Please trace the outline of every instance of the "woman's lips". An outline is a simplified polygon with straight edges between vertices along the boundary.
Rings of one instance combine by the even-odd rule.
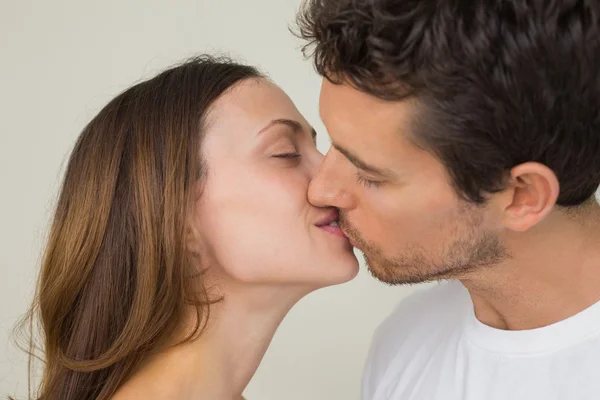
[[[319,226],[319,228],[333,235],[341,238],[348,239],[347,237],[339,226],[333,225],[325,225],[323,226]]]

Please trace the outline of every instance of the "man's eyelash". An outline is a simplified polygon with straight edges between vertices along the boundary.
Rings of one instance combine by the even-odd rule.
[[[363,177],[358,173],[356,173],[356,178],[359,183],[368,188],[371,187],[376,187],[381,185],[381,182],[370,180]]]

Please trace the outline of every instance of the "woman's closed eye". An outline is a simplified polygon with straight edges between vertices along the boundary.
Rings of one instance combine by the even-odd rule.
[[[272,158],[283,166],[286,167],[295,167],[300,165],[301,161],[301,155],[296,149],[292,150],[291,149],[286,151],[279,151],[275,152]]]
[[[301,154],[295,151],[291,152],[284,152],[273,155],[273,157],[277,158],[288,159],[293,159],[301,157]]]
[[[279,140],[270,148],[271,157],[278,159],[288,160],[297,159],[301,157],[299,149],[295,142],[287,138],[284,140]]]

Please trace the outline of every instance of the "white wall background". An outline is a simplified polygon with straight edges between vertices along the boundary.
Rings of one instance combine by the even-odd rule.
[[[0,0],[0,397],[26,394],[26,358],[9,342],[13,325],[26,308],[31,297],[45,234],[65,162],[76,137],[86,123],[108,100],[133,83],[173,63],[196,53],[210,51],[228,52],[265,70],[291,97],[310,122],[321,132],[325,131],[318,117],[317,101],[320,81],[308,61],[304,61],[298,49],[301,43],[287,31],[300,0],[53,0]],[[358,400],[361,371],[372,331],[397,302],[411,290],[406,288],[388,288],[373,280],[363,268],[358,278],[350,284],[323,290],[304,299],[285,320],[247,393],[248,400]],[[318,145],[324,153],[330,144],[323,134]]]

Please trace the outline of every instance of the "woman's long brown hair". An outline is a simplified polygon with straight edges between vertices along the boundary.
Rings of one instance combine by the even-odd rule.
[[[149,355],[169,343],[191,304],[197,308],[196,328],[188,340],[201,333],[209,302],[196,273],[198,267],[186,252],[184,235],[195,187],[204,175],[206,169],[199,157],[206,115],[212,103],[228,89],[244,79],[261,77],[256,69],[235,63],[227,59],[201,56],[165,71],[156,77],[131,87],[107,104],[81,133],[70,156],[42,264],[35,300],[22,325],[30,330],[30,389],[32,384],[32,361],[35,357],[36,325],[40,327],[43,364],[43,378],[28,397],[43,400],[77,400],[108,399]]]

